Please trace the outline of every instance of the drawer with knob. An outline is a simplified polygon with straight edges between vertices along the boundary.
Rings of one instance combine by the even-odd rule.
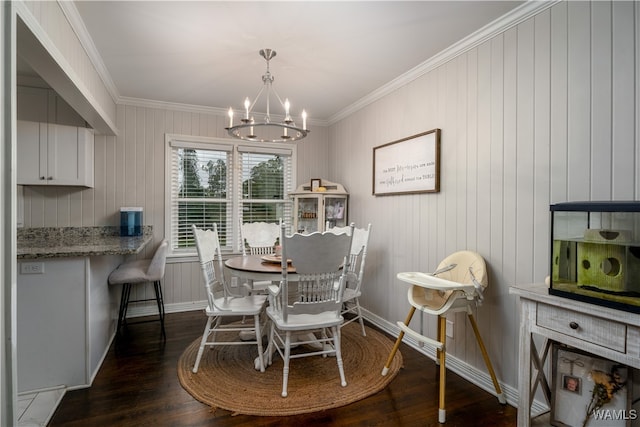
[[[625,353],[626,349],[625,347],[627,328],[625,324],[607,319],[558,307],[540,303],[537,306],[537,325],[568,336],[613,350]]]

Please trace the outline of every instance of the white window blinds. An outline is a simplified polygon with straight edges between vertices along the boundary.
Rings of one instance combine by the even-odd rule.
[[[277,222],[281,219],[289,220],[291,211],[291,204],[287,197],[288,190],[291,186],[291,155],[285,152],[273,153],[250,151],[241,146],[239,150],[240,176],[238,180],[238,191],[240,195],[239,213],[243,223],[250,222]]]
[[[174,252],[185,250],[193,253],[194,243],[191,227],[193,223],[200,228],[211,228],[214,222],[218,226],[221,247],[230,247],[232,241],[227,239],[228,233],[232,227],[232,195],[230,191],[231,183],[232,147],[200,146],[201,145],[173,143],[171,149],[171,199],[170,204],[171,220],[171,247]]]
[[[292,205],[287,195],[293,188],[294,182],[293,162],[294,149],[287,146],[273,146],[261,144],[249,145],[210,139],[211,143],[201,141],[208,138],[177,139],[168,137],[168,148],[170,184],[168,195],[168,236],[170,236],[172,253],[194,253],[195,249],[191,227],[192,223],[201,228],[211,228],[213,222],[217,224],[223,250],[240,251],[239,227],[241,223],[262,221],[267,222],[277,222],[281,219],[289,224],[291,217]]]

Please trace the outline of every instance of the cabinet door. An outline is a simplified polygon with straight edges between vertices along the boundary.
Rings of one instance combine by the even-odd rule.
[[[325,207],[324,211],[325,215],[325,219],[324,223],[328,225],[329,228],[336,227],[343,227],[347,225],[347,200],[346,196],[326,196],[325,201]]]
[[[48,127],[48,143],[47,180],[50,185],[81,185],[80,168],[80,151],[82,148],[79,143],[77,127],[49,124]]]
[[[301,233],[310,233],[322,230],[321,226],[322,222],[321,199],[316,196],[296,196],[294,202],[294,216],[295,222],[293,231]]]
[[[18,121],[17,162],[17,185],[58,185],[94,187],[93,173],[94,137],[92,130],[78,127],[25,121]]]
[[[22,185],[42,185],[46,184],[47,172],[47,127],[46,123],[42,123],[25,121],[17,121],[17,184]]]

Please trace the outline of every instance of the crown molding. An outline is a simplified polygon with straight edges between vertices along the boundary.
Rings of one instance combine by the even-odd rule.
[[[119,105],[161,109],[174,109],[187,112],[196,113],[200,113],[222,115],[226,116],[227,112],[226,108],[204,106],[196,105],[146,99],[120,96],[118,102]]]
[[[519,7],[504,15],[464,38],[424,62],[379,88],[337,113],[328,118],[328,123],[331,125],[353,114],[366,106],[406,85],[458,56],[474,48],[497,35],[502,33],[559,2],[564,0],[551,0],[533,1],[529,0]]]

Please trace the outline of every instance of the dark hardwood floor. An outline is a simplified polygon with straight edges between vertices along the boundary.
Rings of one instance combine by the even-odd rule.
[[[386,389],[368,398],[350,405],[317,413],[287,417],[261,417],[238,415],[219,409],[215,411],[191,397],[180,385],[176,371],[177,362],[184,349],[202,333],[206,319],[201,311],[166,315],[166,343],[161,338],[158,322],[128,326],[122,338],[113,344],[91,388],[67,392],[48,426],[51,426],[247,426],[439,426],[437,402],[438,390],[438,369],[432,360],[403,344],[401,350],[404,360],[404,367]],[[490,426],[516,426],[516,411],[514,407],[500,405],[497,398],[451,372],[447,372],[447,427]]]

